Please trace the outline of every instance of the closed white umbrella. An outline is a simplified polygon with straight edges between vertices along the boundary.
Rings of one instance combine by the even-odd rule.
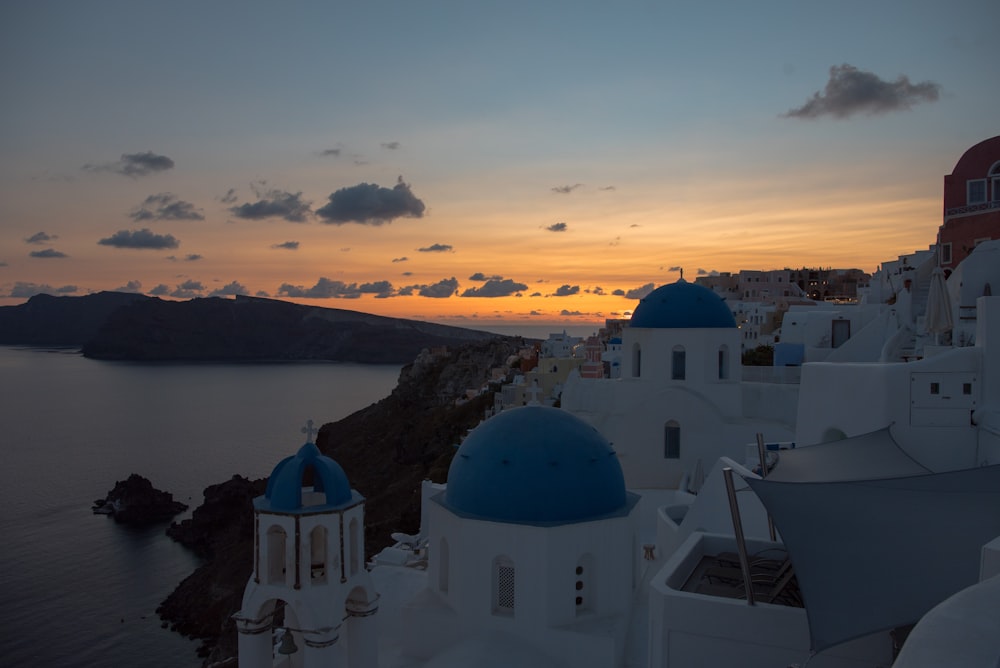
[[[936,339],[940,341],[940,335],[953,329],[953,321],[951,300],[947,289],[945,276],[943,270],[939,267],[934,267],[931,276],[926,309],[926,328],[928,332],[936,334]]]

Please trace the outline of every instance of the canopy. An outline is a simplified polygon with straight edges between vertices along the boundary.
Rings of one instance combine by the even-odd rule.
[[[816,652],[849,640],[916,621],[936,604],[978,580],[980,547],[1000,534],[1000,465],[960,471],[893,478],[831,482],[780,482],[773,479],[747,479],[775,521],[792,561],[808,614],[812,649]]]
[[[874,432],[828,443],[780,451],[777,464],[767,477],[771,481],[826,482],[882,478],[924,474],[930,472],[901,449],[891,435],[890,427]]]

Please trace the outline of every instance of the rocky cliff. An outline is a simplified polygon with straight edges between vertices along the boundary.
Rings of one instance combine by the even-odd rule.
[[[366,497],[366,549],[368,557],[391,543],[391,532],[416,533],[419,529],[421,481],[428,479],[443,483],[455,449],[469,429],[477,425],[493,402],[495,386],[465,403],[455,404],[468,388],[479,388],[487,382],[492,367],[505,366],[520,344],[516,339],[496,337],[489,341],[465,344],[439,356],[424,352],[402,370],[398,384],[390,396],[337,422],[323,425],[316,440],[318,447],[343,467],[353,487]],[[168,533],[203,556],[206,562],[176,588],[157,612],[174,630],[204,640],[200,653],[208,664],[221,661],[236,654],[236,631],[231,615],[239,610],[243,590],[251,573],[253,552],[252,499],[263,492],[266,482],[237,478],[205,489],[205,502],[194,511],[191,519],[172,526]]]
[[[122,306],[151,298],[137,294],[113,292],[102,292],[80,297],[62,296],[58,297],[45,294],[34,295],[24,304],[0,307],[0,345],[79,346],[92,339],[111,314]]]

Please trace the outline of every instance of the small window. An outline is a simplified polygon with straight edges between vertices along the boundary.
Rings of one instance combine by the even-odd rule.
[[[971,395],[972,393],[972,384],[970,383],[963,383],[963,395]]]
[[[641,348],[639,343],[633,344],[632,357],[632,377],[640,378],[641,372]]]
[[[986,179],[976,179],[967,181],[967,205],[981,204],[987,202],[987,190]]]
[[[494,561],[494,580],[493,584],[494,596],[494,612],[508,614],[513,614],[515,607],[515,569],[513,561],[506,557],[497,557]]]
[[[930,394],[934,395],[938,395],[939,393],[939,383],[935,382],[931,382],[933,383],[930,383]]]
[[[680,430],[679,423],[674,420],[670,420],[665,424],[664,445],[664,457],[667,459],[680,459]]]
[[[684,348],[681,346],[675,346],[672,352],[672,363],[671,378],[674,380],[684,380],[686,375],[686,354]]]
[[[940,248],[941,264],[946,265],[951,264],[952,260],[952,242],[946,242],[941,244]]]
[[[992,202],[1000,202],[1000,176],[994,176],[992,179]]]

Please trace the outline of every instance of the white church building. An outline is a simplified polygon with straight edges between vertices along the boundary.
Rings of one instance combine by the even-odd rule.
[[[733,315],[723,299],[708,288],[682,280],[659,287],[639,302],[622,336],[622,374],[617,379],[586,379],[574,374],[563,389],[560,407],[595,426],[613,443],[630,489],[677,489],[684,478],[696,490],[700,470],[707,471],[721,455],[743,460],[745,444],[754,442],[756,433],[762,433],[767,441],[789,441],[794,437],[798,385],[742,382],[741,336]]]

